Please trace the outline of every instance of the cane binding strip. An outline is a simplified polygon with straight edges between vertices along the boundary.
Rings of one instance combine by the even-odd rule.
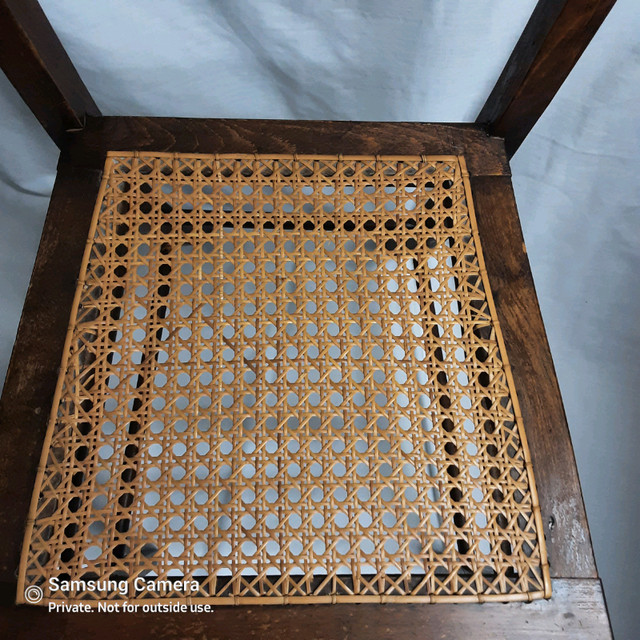
[[[47,600],[133,599],[213,601],[221,604],[365,601],[506,601],[550,597],[550,584],[539,506],[515,392],[486,277],[462,157],[341,157],[109,153],[85,258],[23,550],[19,589],[42,584]],[[51,578],[128,581],[133,586],[126,596],[116,589],[46,593]],[[196,580],[198,589],[134,590],[134,578],[147,582]]]

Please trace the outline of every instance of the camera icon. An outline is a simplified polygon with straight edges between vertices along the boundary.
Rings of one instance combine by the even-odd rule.
[[[35,604],[39,603],[43,598],[44,594],[42,588],[38,586],[30,586],[25,589],[24,595],[25,599],[28,603]]]

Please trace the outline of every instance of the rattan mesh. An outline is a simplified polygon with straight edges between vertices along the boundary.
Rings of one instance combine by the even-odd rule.
[[[199,588],[188,597],[225,603],[291,603],[351,601],[436,601],[533,599],[551,594],[538,502],[511,376],[486,279],[462,157],[352,157],[152,154],[110,153],[82,270],[25,542],[18,589],[50,579],[196,580]],[[125,599],[119,591],[56,593],[46,599]],[[127,598],[185,599],[183,589],[130,593]]]

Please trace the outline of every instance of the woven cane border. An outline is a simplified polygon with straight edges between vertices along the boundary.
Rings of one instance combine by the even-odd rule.
[[[25,585],[34,584],[33,568],[46,545],[33,549],[34,535],[49,516],[42,507],[42,492],[55,433],[59,426],[59,407],[64,401],[64,383],[83,293],[95,254],[96,231],[105,212],[111,210],[104,203],[115,179],[123,179],[113,173],[118,161],[171,164],[195,161],[218,169],[238,163],[276,166],[285,165],[296,187],[301,188],[306,176],[300,176],[301,170],[309,173],[309,166],[331,166],[335,176],[347,164],[367,166],[369,180],[378,175],[379,166],[409,166],[432,170],[435,175],[445,166],[450,173],[446,178],[452,193],[457,193],[456,206],[467,216],[469,228],[469,247],[473,247],[482,292],[489,311],[493,334],[489,342],[495,342],[508,390],[511,412],[517,435],[517,455],[522,455],[522,465],[527,484],[524,497],[519,484],[519,503],[529,507],[526,515],[514,511],[509,517],[524,518],[535,532],[535,541],[531,542],[527,553],[507,562],[510,568],[517,567],[515,581],[504,568],[489,578],[483,575],[484,566],[472,576],[455,576],[453,582],[462,588],[450,590],[446,582],[454,576],[435,573],[430,576],[428,566],[423,575],[410,572],[362,574],[352,570],[351,575],[333,572],[329,565],[324,576],[281,575],[267,578],[266,574],[252,581],[236,575],[227,579],[234,589],[218,588],[216,577],[202,580],[208,591],[189,596],[176,592],[167,598],[145,595],[157,603],[181,600],[225,604],[278,604],[342,602],[469,602],[527,600],[550,596],[550,582],[540,512],[528,448],[511,373],[489,286],[476,225],[468,176],[463,156],[396,156],[392,157],[348,156],[235,155],[145,154],[117,152],[108,155],[101,191],[97,202],[79,281],[57,389],[28,521],[19,579],[18,601]],[[389,214],[377,207],[371,212],[360,211],[360,218],[375,218],[378,227]],[[442,198],[428,214],[439,222],[451,212],[442,210]],[[396,267],[398,271],[403,256],[401,247],[394,247],[381,261],[400,255]],[[465,556],[464,552],[456,542],[451,550],[453,556]],[[252,237],[252,231],[235,230],[243,241]],[[178,176],[178,187],[188,186],[189,180]],[[132,575],[137,566],[124,563]],[[281,230],[280,241],[291,237]],[[43,575],[36,572],[35,582],[42,581]],[[359,218],[357,210],[346,217]],[[105,598],[117,599],[119,595],[112,593]],[[115,540],[120,541],[126,537],[116,535]],[[214,173],[211,181],[222,177]],[[476,547],[475,554],[483,556]],[[304,215],[297,208],[295,214]]]

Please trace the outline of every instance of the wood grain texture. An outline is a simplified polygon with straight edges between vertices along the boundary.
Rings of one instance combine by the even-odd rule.
[[[491,126],[498,121],[515,96],[550,30],[566,4],[566,0],[539,0],[527,24],[492,91],[477,118],[476,123]]]
[[[512,156],[545,110],[569,74],[615,3],[615,0],[567,0],[563,3],[546,0],[541,0],[507,64],[496,86],[478,118],[478,122],[488,124],[491,134],[504,138],[508,157]],[[557,13],[557,17],[550,27],[550,18]],[[558,5],[564,5],[559,13]]]
[[[597,577],[596,569],[572,445],[555,372],[536,295],[518,216],[510,177],[473,177],[471,184],[478,226],[490,283],[513,374],[530,448],[539,496],[552,577]]]
[[[47,18],[36,0],[0,0],[0,66],[28,106],[50,136],[60,148],[64,145],[66,130],[82,128],[86,115],[99,116],[100,112],[64,49]]]
[[[75,289],[94,204],[98,191],[101,172],[60,164],[38,252],[24,306],[0,404],[0,529],[3,533],[3,543],[0,547],[0,581],[14,580],[19,561],[21,543],[57,379]]]
[[[470,172],[476,175],[503,175],[510,174],[502,140],[489,137],[482,127],[472,124],[442,124],[373,122],[260,120],[122,117],[88,118],[85,129],[70,136],[66,157],[78,163],[101,168],[107,151],[166,151],[186,153],[267,153],[419,155],[460,154],[465,155]]]
[[[219,607],[208,613],[50,613],[43,607],[5,605],[0,608],[0,635],[17,640],[36,638],[61,640],[82,638],[111,639],[118,628],[125,631],[126,638],[190,639],[244,640],[248,639],[289,640],[296,637],[308,640],[330,640],[346,638],[350,640],[376,640],[401,638],[405,640],[528,640],[552,639],[573,640],[608,640],[611,636],[600,580],[554,580],[552,600],[540,600],[530,603],[510,603],[407,605],[350,604],[290,606]]]

